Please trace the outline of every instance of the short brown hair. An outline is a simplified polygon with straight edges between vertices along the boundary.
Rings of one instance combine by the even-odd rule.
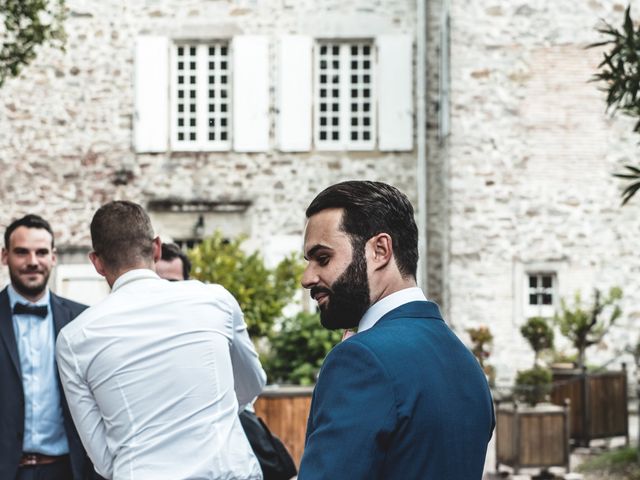
[[[153,249],[154,231],[147,213],[140,205],[127,201],[112,201],[99,208],[94,215],[90,227],[93,249],[96,254],[101,258],[107,268],[115,270],[134,266],[141,262],[153,261]]]

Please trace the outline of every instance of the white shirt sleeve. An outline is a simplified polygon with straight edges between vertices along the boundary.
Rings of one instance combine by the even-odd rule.
[[[62,331],[56,343],[56,358],[61,381],[70,411],[73,420],[82,442],[98,474],[107,479],[111,479],[113,475],[113,456],[107,447],[105,425],[95,400],[90,389],[84,380],[72,349]]]
[[[241,411],[248,404],[249,404],[261,393],[266,383],[266,374],[260,362],[259,357],[249,336],[242,312],[239,305],[233,296],[229,293],[229,306],[231,310],[233,318],[233,325],[234,335],[231,346],[231,357],[234,379],[234,387]]]

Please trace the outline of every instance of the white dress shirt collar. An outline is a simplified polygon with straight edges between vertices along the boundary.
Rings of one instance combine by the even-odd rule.
[[[160,279],[160,277],[153,271],[149,269],[134,269],[126,272],[117,278],[112,287],[112,292],[113,292],[125,285],[132,282],[143,279]]]
[[[374,304],[370,306],[359,323],[358,329],[358,333],[369,329],[375,325],[385,314],[407,303],[415,301],[427,301],[427,298],[419,287],[410,287],[391,294],[383,298]]]
[[[7,290],[10,302],[12,310],[17,302],[33,305],[39,305],[37,306],[45,305],[49,305],[50,301],[50,292],[47,286],[45,289],[45,292],[41,298],[35,302],[28,300],[16,291],[12,284],[9,284]]]

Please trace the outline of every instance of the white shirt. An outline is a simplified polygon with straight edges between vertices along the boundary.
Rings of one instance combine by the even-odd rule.
[[[427,301],[427,298],[419,287],[411,287],[393,293],[383,298],[369,307],[360,321],[358,328],[358,333],[362,332],[371,328],[385,315],[389,312],[407,303],[415,301]]]
[[[117,279],[109,296],[63,328],[57,339],[57,363],[70,410],[83,443],[98,473],[105,478],[118,480],[245,479],[262,479],[261,470],[242,429],[238,415],[238,402],[245,405],[260,393],[267,379],[247,332],[240,308],[231,294],[219,285],[207,285],[197,281],[171,282],[160,279],[152,270],[131,270]]]

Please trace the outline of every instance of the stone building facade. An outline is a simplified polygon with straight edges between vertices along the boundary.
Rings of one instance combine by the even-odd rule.
[[[529,277],[551,284],[551,306],[575,290],[620,285],[625,289],[623,326],[630,327],[640,318],[640,259],[634,250],[640,229],[638,206],[619,207],[619,185],[609,174],[635,159],[637,144],[627,119],[607,117],[602,94],[589,81],[601,54],[583,47],[597,39],[595,28],[601,18],[620,24],[625,5],[616,1],[558,2],[359,0],[179,0],[129,1],[67,0],[66,50],[41,49],[36,60],[0,89],[0,227],[26,212],[38,212],[53,222],[61,255],[54,287],[78,299],[105,294],[84,260],[90,244],[88,224],[95,209],[111,199],[129,199],[146,205],[160,234],[187,243],[220,228],[226,235],[247,234],[250,248],[259,248],[272,260],[301,246],[305,206],[324,186],[349,178],[384,180],[407,192],[424,222],[427,294],[441,304],[450,323],[464,339],[466,328],[487,324],[496,337],[492,360],[504,382],[532,361],[518,331],[526,316],[542,310],[529,304]],[[635,330],[623,328],[613,332],[598,358],[607,362],[626,341],[635,340]],[[420,166],[421,144],[427,156]]]

